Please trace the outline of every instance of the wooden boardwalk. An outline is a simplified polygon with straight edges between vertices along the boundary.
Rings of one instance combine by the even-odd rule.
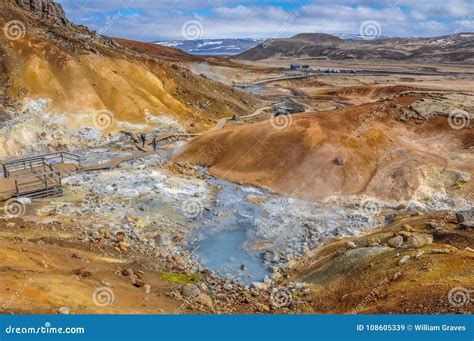
[[[139,151],[127,156],[115,158],[103,163],[85,166],[81,165],[79,156],[66,152],[62,152],[39,155],[0,163],[3,167],[4,177],[0,179],[0,201],[4,201],[16,196],[20,196],[24,194],[32,196],[39,194],[40,196],[42,190],[46,196],[49,193],[56,193],[52,190],[57,188],[62,190],[61,178],[76,172],[85,172],[111,169],[119,165],[124,162],[146,157],[154,153],[150,138],[148,138],[144,147],[136,142],[135,146]],[[156,136],[156,141],[159,142],[174,138],[185,138],[198,136],[201,134],[181,133],[169,133]],[[223,129],[233,117],[221,118],[211,130],[212,131]],[[271,107],[264,107],[258,109],[252,114],[240,117],[239,119],[246,119],[255,117],[262,114],[266,110],[271,109]]]
[[[58,195],[62,194],[62,185],[61,180],[63,175],[69,174],[81,168],[79,156],[66,152],[53,153],[38,155],[15,160],[4,161],[0,163],[4,178],[0,178],[0,200],[7,200],[13,197],[21,197],[38,198]]]
[[[98,164],[87,166],[82,167],[80,171],[94,171],[114,168],[123,162],[130,161],[136,159],[145,157],[154,154],[153,150],[148,152],[138,152],[128,156],[123,157],[115,158],[107,162],[102,164]]]

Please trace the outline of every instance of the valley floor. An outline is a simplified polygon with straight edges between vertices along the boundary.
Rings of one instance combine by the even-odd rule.
[[[68,132],[67,120],[39,121],[46,113],[38,105],[3,127],[3,156],[25,155],[67,145],[81,156],[86,166],[114,163],[110,169],[91,168],[86,172],[74,173],[64,177],[64,196],[23,203],[21,214],[11,216],[5,209],[0,224],[0,313],[88,313],[109,314],[256,313],[474,313],[474,224],[455,213],[472,211],[474,156],[472,114],[463,117],[468,120],[460,129],[448,114],[455,109],[470,113],[474,108],[471,75],[320,75],[298,79],[284,79],[256,85],[252,82],[283,76],[278,69],[257,71],[261,65],[252,65],[252,72],[245,73],[246,67],[193,65],[189,69],[210,79],[248,85],[247,91],[257,94],[262,108],[212,122],[214,128],[198,137],[177,136],[161,141],[155,153],[149,145],[140,149],[134,139],[144,129],[124,124],[105,139],[86,129],[54,138],[54,129]],[[38,137],[43,129],[54,141],[23,144],[21,149],[13,150],[9,141],[23,138],[28,124],[38,130]],[[154,132],[183,134],[188,124],[163,117],[153,122]],[[274,117],[271,112],[282,106],[303,106],[306,112]],[[143,157],[127,158],[142,149]],[[119,157],[125,161],[113,163]]]

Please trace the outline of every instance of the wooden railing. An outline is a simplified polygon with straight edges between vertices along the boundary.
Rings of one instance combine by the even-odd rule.
[[[36,171],[41,168],[45,169],[49,165],[57,163],[77,163],[80,167],[81,163],[80,156],[67,152],[61,151],[63,152],[52,153],[29,157],[16,160],[9,161],[1,163],[3,171],[4,178],[11,177],[13,173],[30,170],[32,174],[35,170]]]
[[[51,165],[49,165],[50,169],[49,171],[38,174],[27,176],[15,178],[16,195],[21,196],[25,195],[32,192],[45,190],[53,188],[62,188],[61,175],[61,171],[57,170]],[[29,181],[22,181],[27,180]]]

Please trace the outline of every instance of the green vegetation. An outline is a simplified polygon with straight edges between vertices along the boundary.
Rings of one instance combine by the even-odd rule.
[[[180,283],[185,284],[194,283],[199,280],[199,276],[197,275],[190,275],[190,276],[182,274],[171,272],[166,272],[162,274],[161,274],[160,278],[166,281],[176,283]]]

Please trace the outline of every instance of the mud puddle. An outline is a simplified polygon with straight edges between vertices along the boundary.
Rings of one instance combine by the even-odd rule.
[[[255,223],[255,218],[261,215],[262,208],[258,203],[267,199],[269,195],[255,188],[242,186],[213,178],[208,178],[210,185],[219,188],[215,200],[215,205],[211,210],[204,213],[189,242],[189,249],[203,268],[207,268],[218,275],[236,280],[246,284],[253,282],[260,282],[271,273],[258,251],[250,249],[258,229]],[[253,198],[253,203],[248,199]]]

